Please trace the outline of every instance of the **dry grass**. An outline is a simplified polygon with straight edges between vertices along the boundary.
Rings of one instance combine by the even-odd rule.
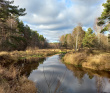
[[[43,57],[54,54],[60,52],[60,50],[58,49],[39,49],[35,50],[31,49],[33,50],[20,51],[16,51],[10,52],[10,55],[18,58],[23,57],[32,57],[34,55],[38,56],[39,58],[39,56]]]
[[[14,63],[18,62],[19,64],[19,60],[32,59],[34,60],[46,57],[47,56],[53,55],[54,54],[59,53],[63,51],[64,51],[66,50],[54,49],[39,49],[35,48],[37,49],[28,49],[25,51],[20,51],[4,52],[0,52],[0,93],[36,93],[36,88],[34,83],[28,80],[25,76],[21,76],[20,74],[21,74],[19,70],[15,67],[12,65],[16,65]],[[28,60],[27,62],[29,62]]]
[[[35,84],[27,79],[25,76],[23,76],[19,79],[18,84],[16,88],[17,93],[36,93],[37,91]]]
[[[25,76],[21,76],[20,78],[19,74],[20,72],[14,67],[12,66],[8,69],[1,66],[0,67],[0,93],[36,93],[36,88],[34,83],[28,80]]]
[[[56,53],[60,53],[62,51],[59,49],[34,49],[36,50],[32,49],[29,49],[25,51],[19,51],[5,52],[0,52],[0,64],[3,65],[7,65],[5,64],[9,65],[15,63],[19,60],[23,60],[28,59],[28,60],[32,59],[36,59],[40,58],[45,57],[56,54]]]
[[[9,55],[14,58],[27,57],[35,55],[39,56],[43,56],[43,57],[53,54],[62,52],[67,51],[68,52],[72,50],[62,49],[63,50],[59,49],[29,49],[31,48],[27,49],[26,51],[19,51],[15,50],[17,51],[7,52],[0,52],[0,56],[5,55]]]
[[[100,55],[96,55],[88,56],[87,58],[87,62],[83,63],[82,66],[88,68],[96,70],[110,70],[110,54],[98,54]]]
[[[97,70],[110,70],[110,53],[101,52],[97,51],[95,51],[92,53],[90,52],[89,54],[86,50],[86,52],[80,52],[72,53],[68,53],[63,57],[65,58],[63,58],[65,63],[71,64],[74,65],[79,66],[79,65],[86,68]]]
[[[32,59],[34,60],[46,57],[47,56],[49,56],[55,54],[59,52],[63,52],[59,49],[28,49],[25,51],[20,51],[4,52],[0,52],[0,93],[36,93],[36,88],[34,83],[28,80],[25,76],[21,76],[20,73],[20,72],[17,68],[13,66],[15,64],[13,63],[19,62],[19,60]],[[27,62],[29,62],[28,60]]]
[[[0,67],[0,74],[4,77],[8,79],[12,79],[16,78],[16,77],[19,73],[15,67],[11,66],[10,65],[9,69],[5,68],[1,66]]]
[[[9,54],[7,53],[3,54],[0,54],[0,65],[4,66],[5,65],[10,65],[17,61],[17,59],[16,59]]]
[[[78,65],[82,65],[82,62],[84,62],[86,58],[86,54],[84,53],[68,53],[64,56],[63,60],[64,58],[64,62],[69,63],[67,64]]]

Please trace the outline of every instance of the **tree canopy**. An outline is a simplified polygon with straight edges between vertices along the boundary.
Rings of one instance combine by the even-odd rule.
[[[46,47],[47,43],[47,42],[43,35],[38,35],[40,34],[36,31],[33,31],[28,25],[24,25],[24,24],[20,19],[19,21],[19,16],[23,16],[26,15],[25,10],[27,9],[23,8],[19,8],[19,6],[16,6],[12,4],[15,2],[6,0],[0,0],[0,49],[1,51],[6,50],[4,51],[19,50],[24,50],[28,47],[32,47],[33,48],[37,47],[42,48]]]
[[[23,8],[19,8],[19,6],[11,5],[15,2],[14,1],[0,0],[0,19],[4,21],[6,19],[10,16],[14,16],[19,17],[17,16],[22,16],[26,15],[25,10],[27,9]]]
[[[89,47],[90,48],[95,46],[95,39],[96,41],[95,34],[94,35],[93,30],[90,28],[87,29],[89,30],[85,33],[85,37],[83,39],[83,46],[85,47]]]
[[[100,32],[103,32],[109,30],[110,30],[110,0],[107,0],[107,2],[101,5],[104,6],[104,9],[101,15],[102,16],[98,18],[99,22],[98,21],[98,25],[104,25],[105,26],[103,30]]]

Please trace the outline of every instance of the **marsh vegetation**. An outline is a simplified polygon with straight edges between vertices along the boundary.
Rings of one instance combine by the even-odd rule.
[[[110,33],[109,34],[110,28],[110,0],[107,0],[107,2],[103,4],[104,8],[104,9],[101,16],[95,19],[94,27],[86,29],[82,29],[84,28],[82,24],[81,23],[77,23],[76,22],[77,26],[75,25],[72,31],[72,33],[65,34],[60,37],[58,42],[52,43],[48,42],[48,40],[42,35],[40,35],[38,31],[32,29],[18,17],[25,16],[26,14],[26,10],[25,8],[21,8],[18,6],[14,5],[14,2],[10,0],[0,0],[0,93],[37,93],[35,92],[42,93],[63,93],[61,92],[68,93],[73,93],[73,91],[80,93],[84,92],[85,93],[95,93],[110,92],[108,88],[109,84],[110,74]],[[90,84],[91,83],[92,83],[91,87],[87,86],[88,84],[88,80]],[[104,88],[104,84],[105,84],[107,88]],[[49,26],[46,26],[46,31],[48,27]],[[62,54],[60,55],[55,55],[56,54]],[[39,27],[43,27],[42,25]]]
[[[95,70],[103,70],[110,71],[110,53],[109,52],[105,52],[97,50],[91,50],[87,49],[82,52],[74,52],[76,53],[71,52],[66,54],[63,58],[63,60],[65,63],[74,65],[78,67],[78,66],[81,67],[87,68]]]

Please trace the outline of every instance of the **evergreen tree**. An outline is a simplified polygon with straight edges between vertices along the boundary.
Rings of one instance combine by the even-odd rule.
[[[9,50],[24,50],[28,47],[36,48],[34,47],[45,48],[47,45],[47,40],[42,36],[44,35],[40,35],[35,31],[31,30],[29,26],[28,25],[24,25],[24,23],[23,22],[19,20],[19,16],[23,16],[27,13],[25,13],[25,8],[19,8],[19,6],[17,6],[13,5],[14,1],[4,0],[0,0],[0,49],[1,51],[6,50],[4,51]]]
[[[107,0],[107,2],[101,5],[104,6],[104,9],[101,15],[102,16],[98,18],[99,20],[98,25],[105,25],[105,28],[100,32],[102,32],[106,31],[110,29],[110,0]]]
[[[20,6],[11,5],[15,2],[14,1],[0,0],[0,18],[3,22],[4,21],[10,16],[16,16],[14,17],[24,16],[26,14],[25,11],[27,9],[23,8],[25,9],[21,8],[18,7]]]
[[[94,35],[93,30],[90,28],[87,29],[89,30],[85,33],[85,37],[83,39],[83,46],[85,47],[89,47],[90,48],[95,46],[95,39],[96,41],[95,34]]]

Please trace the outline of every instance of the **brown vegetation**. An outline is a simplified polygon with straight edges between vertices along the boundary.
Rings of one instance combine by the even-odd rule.
[[[87,62],[84,62],[82,65],[83,67],[92,69],[97,70],[110,70],[110,54],[106,54],[108,53],[105,54],[93,55],[87,57]]]
[[[20,73],[19,70],[12,66],[8,68],[3,68],[5,67],[0,66],[0,93],[36,93],[36,91],[35,84],[27,79],[25,76],[20,76],[19,73]]]
[[[64,57],[63,59],[65,63],[71,64],[76,66],[80,66],[91,69],[98,70],[108,70],[106,71],[110,70],[110,53],[102,52],[101,53],[97,51],[85,50],[87,51],[72,53],[67,53]]]
[[[35,84],[32,82],[28,80],[26,76],[22,75],[23,72],[19,71],[21,70],[16,64],[20,62],[21,65],[23,63],[21,62],[28,63],[32,62],[32,59],[33,60],[41,59],[47,56],[49,56],[55,54],[59,52],[61,52],[61,50],[57,49],[47,49],[49,50],[43,49],[28,49],[25,51],[21,51],[5,52],[0,52],[0,93],[34,93],[38,92],[36,90]],[[24,60],[31,60],[31,61],[23,61]],[[34,62],[39,62],[37,61],[33,61]],[[24,65],[26,65],[25,63]]]
[[[85,75],[86,74],[90,75],[88,76],[90,77],[97,76],[110,78],[110,72],[106,71],[98,71],[92,70],[85,68],[79,68],[73,65],[67,64],[65,64],[67,68],[73,72],[77,77],[81,74]]]
[[[17,62],[18,60],[31,59],[35,58],[35,59],[39,58],[43,58],[47,56],[53,55],[54,54],[59,53],[62,51],[59,49],[28,49],[25,51],[20,51],[6,52],[0,52],[0,62],[2,65],[5,64],[10,64],[14,62]]]
[[[63,58],[66,63],[74,65],[81,65],[84,60],[86,57],[85,53],[68,53],[63,57],[65,58]]]

